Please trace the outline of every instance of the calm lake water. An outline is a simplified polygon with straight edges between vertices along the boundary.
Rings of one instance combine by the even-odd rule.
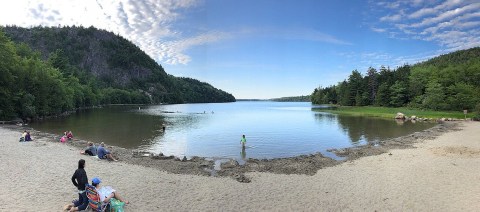
[[[75,137],[97,143],[101,142],[122,147],[149,151],[157,153],[162,152],[167,155],[173,155],[183,157],[199,156],[213,158],[233,158],[239,160],[247,158],[270,158],[288,157],[319,152],[333,157],[326,149],[363,145],[384,139],[402,136],[435,126],[431,123],[415,123],[407,122],[400,124],[394,120],[373,118],[344,116],[312,111],[312,104],[303,102],[240,102],[231,103],[191,104],[144,106],[113,106],[97,109],[86,110],[65,118],[54,119],[30,124],[35,129],[61,135],[63,131],[71,130]],[[247,148],[243,152],[240,143],[241,135],[246,134],[247,142]],[[166,125],[166,132],[162,131],[162,125]]]

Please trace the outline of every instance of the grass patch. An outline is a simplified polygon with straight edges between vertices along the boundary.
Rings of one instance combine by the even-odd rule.
[[[413,109],[404,107],[397,108],[383,107],[363,106],[365,107],[342,106],[331,106],[333,107],[321,108],[315,108],[314,111],[328,112],[336,114],[359,116],[379,117],[386,118],[394,118],[397,112],[400,112],[404,114],[409,117],[414,115],[418,117],[427,118],[452,118],[461,119],[465,118],[463,111],[433,111],[417,109]],[[467,118],[472,118],[475,114],[470,112],[467,114]]]

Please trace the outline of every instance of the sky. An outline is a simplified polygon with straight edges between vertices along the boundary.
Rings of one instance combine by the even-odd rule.
[[[376,0],[200,0],[16,0],[3,3],[0,9],[0,25],[15,25],[24,27],[81,25],[86,27],[93,26],[119,34],[134,43],[159,63],[167,73],[177,76],[194,78],[208,83],[232,94],[238,99],[254,98],[263,99],[311,94],[315,88],[333,85],[347,78],[354,69],[365,75],[368,67],[378,68],[382,66],[394,68],[404,64],[411,64],[454,51],[480,46],[480,0],[394,0],[388,1]]]

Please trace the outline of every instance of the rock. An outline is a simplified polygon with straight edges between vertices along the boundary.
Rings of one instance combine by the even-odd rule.
[[[165,156],[162,154],[158,154],[160,155],[154,155],[150,157],[153,159],[166,160],[170,159],[174,159],[176,157],[172,156]]]
[[[446,121],[446,118],[441,118],[440,121]]]
[[[235,160],[231,160],[227,162],[221,164],[221,168],[224,169],[235,168],[233,167],[239,166],[239,163]]]
[[[236,174],[232,177],[235,178],[238,182],[245,183],[250,183],[251,181],[250,179],[246,177],[243,173],[239,173],[237,174]]]
[[[405,119],[405,115],[402,113],[398,112],[395,117],[395,119]]]
[[[210,165],[211,164],[207,161],[204,161],[200,163],[200,166],[205,167],[209,167]]]
[[[412,116],[411,117],[412,120],[416,120],[417,118],[418,117],[414,115]]]

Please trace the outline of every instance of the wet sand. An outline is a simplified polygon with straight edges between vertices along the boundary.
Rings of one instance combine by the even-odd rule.
[[[72,146],[54,142],[51,135],[36,132],[32,135],[37,138],[34,142],[18,143],[21,128],[0,126],[0,148],[4,151],[0,156],[0,188],[0,211],[61,211],[63,205],[76,198],[75,189],[70,180],[80,158],[86,159],[86,170],[90,179],[96,176],[101,177],[105,185],[112,185],[131,203],[126,207],[126,211],[155,211],[159,210],[202,211],[208,210],[219,211],[272,210],[279,211],[335,211],[348,210],[361,211],[365,210],[422,211],[476,211],[480,205],[480,126],[479,122],[461,122],[457,125],[447,124],[426,131],[360,148],[335,150],[331,151],[348,158],[343,162],[335,161],[317,154],[286,159],[268,160],[249,160],[244,167],[231,163],[226,165],[212,177],[213,162],[200,158],[185,162],[158,157],[135,157],[130,150],[113,147],[113,151],[119,156],[121,162],[108,162],[80,155],[78,146],[84,146],[81,141]]]

